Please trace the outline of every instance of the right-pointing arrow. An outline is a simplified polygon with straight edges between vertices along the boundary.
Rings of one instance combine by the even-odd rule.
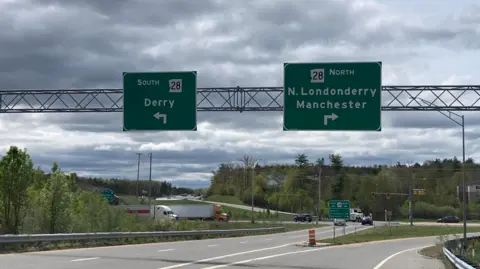
[[[156,113],[152,116],[158,120],[161,120],[159,119],[163,118],[163,124],[166,124],[167,122],[167,115],[165,114],[161,114],[158,112]]]
[[[330,115],[324,115],[324,125],[328,125],[328,120],[331,119],[333,121],[337,119],[339,117],[335,114],[333,113]]]

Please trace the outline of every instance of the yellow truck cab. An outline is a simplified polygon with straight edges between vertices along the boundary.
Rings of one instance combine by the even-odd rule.
[[[221,205],[217,204],[215,204],[215,219],[218,221],[224,222],[223,221],[227,222],[229,221],[229,217],[227,213],[224,213],[222,208]]]

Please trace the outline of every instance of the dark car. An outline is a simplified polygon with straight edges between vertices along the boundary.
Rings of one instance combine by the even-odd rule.
[[[295,215],[293,221],[296,222],[312,222],[312,218],[313,219],[311,215],[309,214],[298,214],[300,215]]]
[[[458,218],[455,216],[447,216],[440,218],[436,221],[439,223],[458,223],[460,222]]]
[[[364,217],[361,222],[362,225],[373,225],[373,219],[371,217],[367,216],[368,217]]]

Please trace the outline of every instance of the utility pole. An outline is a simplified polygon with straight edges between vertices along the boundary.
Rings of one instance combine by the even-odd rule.
[[[254,162],[253,161],[253,166],[250,168],[252,169],[251,174],[251,223],[253,224],[255,220],[254,219],[254,185],[255,169],[257,165],[261,159],[259,159]]]
[[[254,171],[256,164],[256,162],[253,168],[252,166],[251,179],[251,222],[253,225],[254,221]]]
[[[408,187],[409,195],[409,216],[410,226],[413,226],[413,196],[412,179],[412,173],[410,170],[409,175]]]
[[[465,156],[465,130],[464,115],[461,115],[462,138],[462,154],[463,159],[462,172],[463,200],[463,242],[464,254],[466,253],[467,249],[467,228],[466,221],[467,203],[466,186],[465,182],[466,174],[465,161],[466,163]]]
[[[136,197],[138,201],[139,195],[139,178],[140,166],[140,162],[141,154],[143,153],[136,153],[138,156],[137,170],[137,174],[136,191]]]
[[[440,110],[436,110],[451,121],[458,125],[462,128],[462,155],[463,159],[462,172],[462,184],[463,206],[462,210],[463,212],[463,241],[462,239],[463,253],[465,254],[467,250],[467,225],[466,221],[467,213],[467,204],[466,185],[465,180],[466,176],[465,159],[465,127],[464,116],[450,111],[446,112]],[[436,107],[436,105],[421,98],[417,97],[412,97],[413,100],[418,99],[429,106]],[[453,116],[461,119],[459,120],[454,118]]]
[[[321,184],[322,170],[322,166],[320,165],[315,166],[317,174],[318,180],[318,188],[317,207],[317,215],[318,215],[316,223],[318,225],[319,222],[321,218]]]
[[[149,169],[149,175],[148,198],[148,202],[149,208],[150,210],[151,204],[151,193],[152,177],[152,153],[149,153],[149,164],[150,162]]]

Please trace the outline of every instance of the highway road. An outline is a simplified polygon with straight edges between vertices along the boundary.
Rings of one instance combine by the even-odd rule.
[[[214,204],[218,204],[235,208],[247,210],[251,210],[252,209],[251,206],[241,205],[227,203],[221,202],[208,201],[202,200],[202,202]],[[254,211],[257,212],[261,212],[267,209],[264,208],[254,207]],[[282,211],[278,211],[279,213],[289,215],[294,215],[297,213],[286,212]],[[272,211],[275,212],[277,211]]]
[[[224,238],[203,240],[148,244],[70,250],[0,255],[0,269],[65,269],[74,268],[103,269],[107,268],[124,269],[164,269],[183,268],[187,269],[198,268],[208,268],[219,265],[226,265],[233,262],[268,256],[305,249],[294,244],[307,241],[308,235],[307,230],[284,233],[248,237]],[[333,237],[333,226],[316,229],[318,239]],[[354,225],[345,228],[346,233],[351,233],[355,231]],[[340,236],[344,227],[336,227],[336,234]],[[357,232],[371,227],[356,227]]]
[[[296,243],[305,242],[308,236],[306,230],[277,234],[247,237],[229,238],[135,245],[29,253],[0,255],[0,269],[103,269],[107,268],[124,269],[172,269],[176,268],[187,269],[207,269],[253,267],[260,269],[274,268],[305,269],[309,268],[328,269],[404,269],[408,268],[439,269],[441,265],[433,260],[422,258],[416,251],[421,248],[435,244],[436,238],[429,238],[398,240],[354,245],[317,248],[299,247]],[[317,228],[317,239],[333,237],[333,227]],[[344,229],[349,233],[372,227],[349,226]],[[342,233],[343,227],[337,227],[337,235]]]

